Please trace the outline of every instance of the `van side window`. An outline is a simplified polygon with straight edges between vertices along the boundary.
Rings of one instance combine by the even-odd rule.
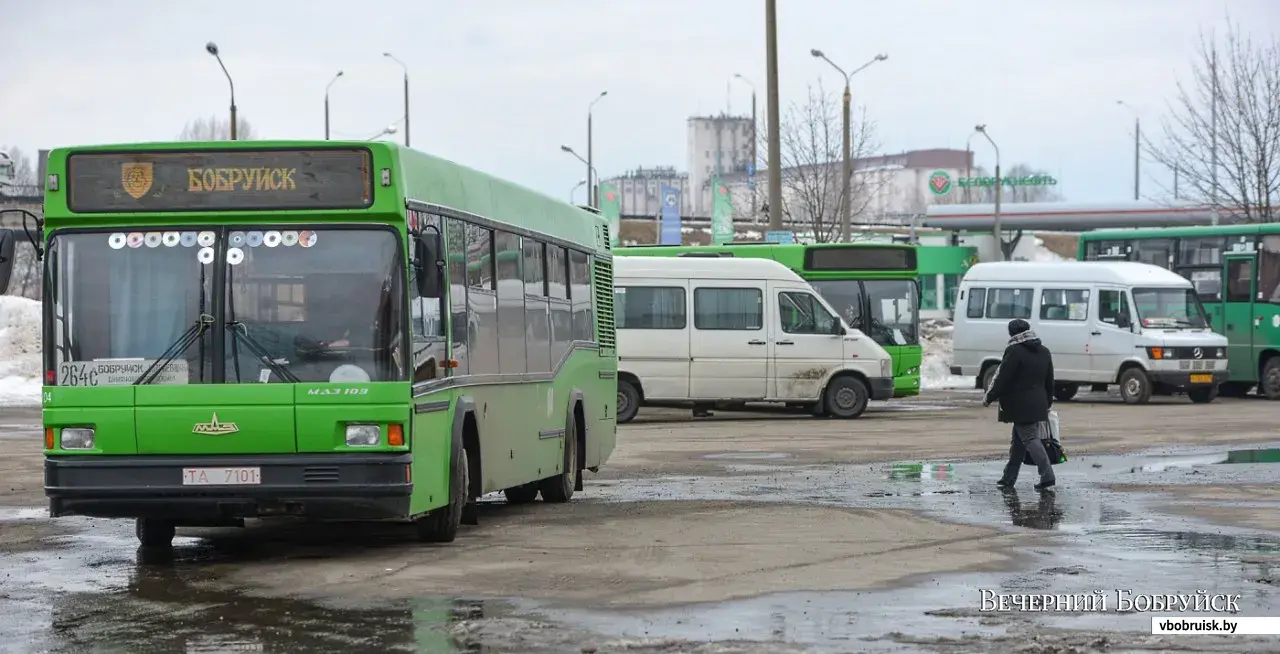
[[[1089,290],[1073,289],[1043,289],[1042,294],[1040,312],[1040,319],[1054,321],[1084,321],[1087,317]]]
[[[763,320],[762,292],[755,288],[697,288],[694,292],[694,327],[701,330],[761,330]]]
[[[966,316],[972,319],[978,319],[983,318],[985,305],[986,289],[982,288],[970,288]]]
[[[779,317],[782,329],[785,333],[800,334],[832,334],[836,323],[836,318],[822,306],[812,294],[800,292],[780,292],[778,297],[780,310]]]
[[[986,317],[992,319],[1029,319],[1032,315],[1032,298],[1034,291],[1030,288],[995,288],[989,290],[987,296]]]
[[[1103,322],[1125,329],[1132,321],[1126,294],[1122,291],[1112,290],[1103,290],[1099,292],[1098,312],[1099,320]]]
[[[684,288],[674,287],[615,286],[615,320],[617,329],[657,329],[674,330],[685,329],[687,322],[686,297]]]

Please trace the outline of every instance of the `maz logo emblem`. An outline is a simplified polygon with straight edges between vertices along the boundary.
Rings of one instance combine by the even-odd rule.
[[[211,421],[207,423],[196,423],[193,428],[193,433],[197,434],[214,435],[228,435],[239,431],[237,424],[233,422],[220,422],[215,412],[212,417]]]

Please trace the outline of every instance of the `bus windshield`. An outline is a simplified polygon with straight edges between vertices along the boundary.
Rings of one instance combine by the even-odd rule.
[[[1194,290],[1173,288],[1136,288],[1132,291],[1140,323],[1143,327],[1164,328],[1203,329],[1208,327],[1208,322],[1201,305]]]
[[[382,229],[249,230],[223,229],[202,231],[140,232],[87,232],[54,234],[49,257],[55,361],[58,385],[127,385],[142,381],[142,374],[160,359],[169,359],[146,384],[212,383],[214,366],[212,349],[216,339],[224,339],[226,383],[357,381],[394,381],[404,377],[397,353],[404,315],[404,275],[394,231]],[[224,311],[214,310],[215,276],[225,279]],[[218,250],[227,253],[221,267],[213,263]]]
[[[837,310],[849,325],[862,331],[882,346],[918,345],[917,314],[917,292],[915,283],[911,280],[811,280],[811,284],[833,308]],[[869,315],[864,316],[864,296],[871,309]]]

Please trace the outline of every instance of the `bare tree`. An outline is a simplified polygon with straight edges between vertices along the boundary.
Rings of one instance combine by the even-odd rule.
[[[1020,163],[1002,170],[1002,204],[1062,201],[1063,197],[1056,189],[1054,184],[1042,183],[1053,177],[1047,171]],[[993,204],[995,199],[994,183],[961,187],[957,181],[951,191],[944,195],[932,197],[932,204],[941,205],[964,204]],[[971,178],[991,178],[991,172],[980,166],[972,169]]]
[[[5,153],[8,157],[12,170],[11,178],[7,180],[0,174],[0,190],[6,184],[15,187],[33,187],[38,186],[36,169],[31,159],[26,153],[16,146],[0,146],[0,152]]]
[[[782,117],[779,136],[781,146],[783,213],[785,222],[811,227],[816,242],[831,242],[839,238],[843,193],[841,178],[843,133],[840,98],[835,94],[828,93],[820,82],[810,87],[805,101],[792,103]],[[878,149],[874,122],[868,119],[864,106],[853,113],[851,121],[851,158],[855,160],[869,155]],[[882,175],[860,175],[855,168],[850,187],[851,214],[856,218],[862,215],[883,180]]]
[[[186,124],[177,138],[181,141],[211,141],[230,140],[230,120],[219,117],[215,115],[207,118],[198,118]],[[253,140],[257,137],[252,125],[241,115],[237,120],[237,140]]]
[[[36,259],[34,249],[25,235],[18,238],[16,245],[12,272],[8,289],[0,289],[0,294],[10,294],[40,300],[41,281],[40,266]],[[0,175],[0,196],[25,196],[38,195],[40,188],[36,168],[32,160],[26,153],[16,146],[0,146],[0,152],[6,153],[11,170],[8,175]],[[11,213],[3,216],[4,220],[0,225],[16,227],[22,225],[35,228],[19,215]]]
[[[1225,42],[1221,44],[1213,33],[1202,34],[1198,50],[1193,58],[1191,80],[1179,83],[1176,96],[1168,104],[1168,112],[1163,120],[1159,143],[1148,139],[1144,145],[1149,157],[1177,173],[1182,191],[1181,196],[1217,209],[1227,218],[1252,222],[1280,221],[1280,91],[1280,41],[1273,37],[1259,44],[1248,37],[1228,18]]]

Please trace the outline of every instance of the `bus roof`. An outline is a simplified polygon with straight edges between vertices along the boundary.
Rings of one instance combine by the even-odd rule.
[[[1094,230],[1085,232],[1080,235],[1080,242],[1088,241],[1189,237],[1246,235],[1268,233],[1280,233],[1280,224],[1272,223],[1262,223],[1258,224],[1242,224],[1210,226],[1188,226],[1160,227],[1129,229],[1119,228]]]
[[[617,256],[652,256],[694,258],[722,256],[728,258],[761,258],[775,260],[808,278],[822,278],[835,279],[853,276],[863,277],[910,278],[916,276],[918,271],[917,253],[919,248],[911,244],[875,243],[824,243],[818,244],[735,243],[723,245],[691,246],[657,245],[620,247],[613,252]]]
[[[763,279],[804,283],[802,278],[786,266],[771,259],[702,257],[688,258],[676,258],[644,256],[628,256],[614,258],[614,278],[636,277],[682,279],[687,278],[710,279]]]
[[[1064,261],[1060,262],[994,262],[980,263],[972,266],[963,278],[963,282],[1061,282],[1106,283],[1127,286],[1163,286],[1191,288],[1191,283],[1181,275],[1157,266],[1135,262]]]

